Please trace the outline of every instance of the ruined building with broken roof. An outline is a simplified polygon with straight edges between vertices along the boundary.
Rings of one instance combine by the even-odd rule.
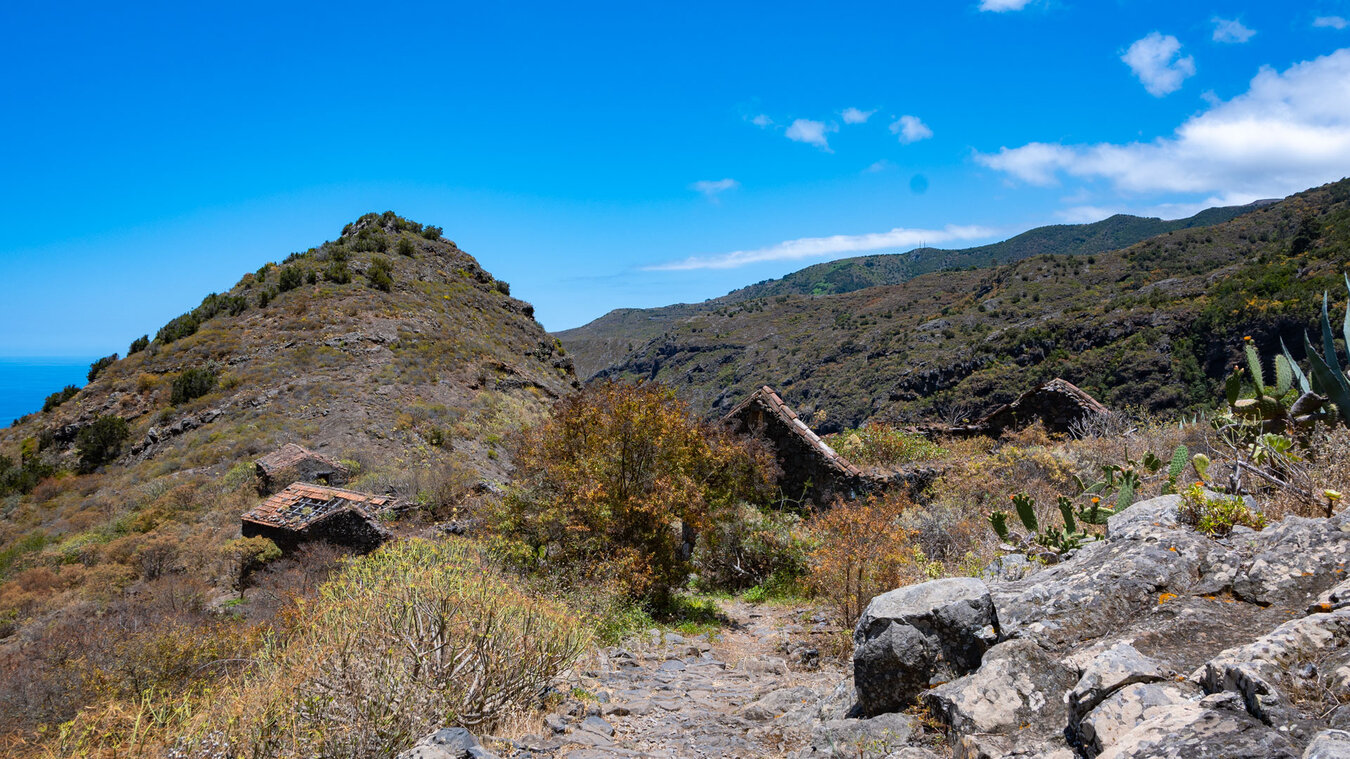
[[[332,487],[294,482],[241,516],[241,532],[244,537],[260,536],[270,539],[286,552],[302,543],[319,540],[363,551],[372,550],[390,537],[389,533],[378,523],[380,513],[394,506],[394,497],[380,496]]]
[[[781,469],[780,486],[785,498],[826,505],[838,498],[851,499],[870,489],[871,484],[861,470],[831,448],[768,386],[763,386],[725,415],[723,420],[734,432],[761,436],[774,448]]]

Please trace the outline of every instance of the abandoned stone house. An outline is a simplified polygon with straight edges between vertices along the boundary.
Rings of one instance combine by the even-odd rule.
[[[345,485],[352,474],[348,468],[328,457],[291,442],[254,461],[260,495],[271,495],[296,482],[310,482],[336,486]]]
[[[1092,396],[1062,378],[1055,378],[1022,394],[1016,399],[993,410],[972,424],[943,430],[947,434],[966,436],[985,435],[996,438],[1005,431],[1019,429],[1039,420],[1050,433],[1072,433],[1077,425],[1095,416],[1110,416],[1111,412]]]
[[[859,469],[821,440],[769,386],[762,386],[724,416],[722,421],[738,434],[754,434],[762,437],[774,448],[781,471],[780,486],[784,496],[794,500],[809,501],[817,505],[827,505],[837,498],[851,499],[867,491],[872,485],[868,477]]]
[[[301,544],[312,541],[323,541],[364,551],[372,550],[390,537],[388,531],[378,523],[378,514],[394,506],[394,497],[375,495],[326,486],[301,483],[292,483],[241,516],[241,532],[244,537],[262,536],[270,539],[287,553]]]

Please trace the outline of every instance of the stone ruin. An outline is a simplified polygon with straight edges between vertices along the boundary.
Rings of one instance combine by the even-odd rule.
[[[296,444],[290,443],[254,461],[260,495],[271,495],[296,482],[311,482],[334,486],[345,485],[352,475],[348,468],[328,457]]]
[[[922,432],[967,437],[982,435],[996,437],[1009,430],[1017,430],[1039,420],[1050,433],[1072,433],[1076,424],[1096,416],[1111,416],[1110,410],[1084,391],[1062,378],[1056,378],[1040,386],[1026,392],[1010,403],[1000,406],[972,424],[945,428],[925,427],[919,428]]]
[[[790,498],[809,500],[817,505],[827,505],[836,498],[852,499],[871,489],[872,483],[863,472],[821,440],[770,387],[764,385],[725,415],[721,421],[738,434],[750,434],[762,436],[774,448],[782,473],[780,483],[783,493]]]
[[[390,496],[381,496],[319,485],[292,483],[240,517],[242,537],[260,536],[270,539],[286,553],[305,542],[324,541],[362,551],[373,550],[390,537],[389,532],[378,523],[378,514],[395,506],[395,499]]]

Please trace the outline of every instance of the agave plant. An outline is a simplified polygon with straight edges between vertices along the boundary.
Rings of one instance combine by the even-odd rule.
[[[1350,425],[1350,381],[1337,355],[1334,343],[1336,337],[1329,317],[1328,298],[1325,292],[1320,321],[1322,332],[1323,353],[1319,354],[1306,333],[1303,337],[1311,371],[1311,379],[1298,370],[1297,376],[1305,393],[1315,393],[1322,396],[1330,402],[1330,408],[1326,409],[1329,422],[1337,422],[1344,425]],[[1350,300],[1348,300],[1341,335],[1350,352]],[[1297,369],[1286,347],[1282,345],[1284,357]],[[1345,275],[1345,281],[1348,295],[1350,295],[1350,275]]]
[[[1247,369],[1236,367],[1225,383],[1225,395],[1234,421],[1224,429],[1245,428],[1257,435],[1309,428],[1317,422],[1350,424],[1350,381],[1336,352],[1335,343],[1337,336],[1331,325],[1328,296],[1324,293],[1320,322],[1322,337],[1321,354],[1305,332],[1304,339],[1310,370],[1305,374],[1281,339],[1281,352],[1274,357],[1274,383],[1267,383],[1261,360],[1250,337],[1243,338]],[[1348,302],[1341,335],[1350,347],[1350,304]],[[1253,394],[1244,398],[1244,386],[1250,384]],[[1350,295],[1350,275],[1346,275],[1346,288]]]

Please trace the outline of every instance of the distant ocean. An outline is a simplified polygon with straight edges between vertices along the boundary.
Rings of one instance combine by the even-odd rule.
[[[0,358],[0,427],[8,426],[15,418],[40,410],[46,397],[68,385],[84,386],[92,358],[75,358],[71,357],[43,358]]]

